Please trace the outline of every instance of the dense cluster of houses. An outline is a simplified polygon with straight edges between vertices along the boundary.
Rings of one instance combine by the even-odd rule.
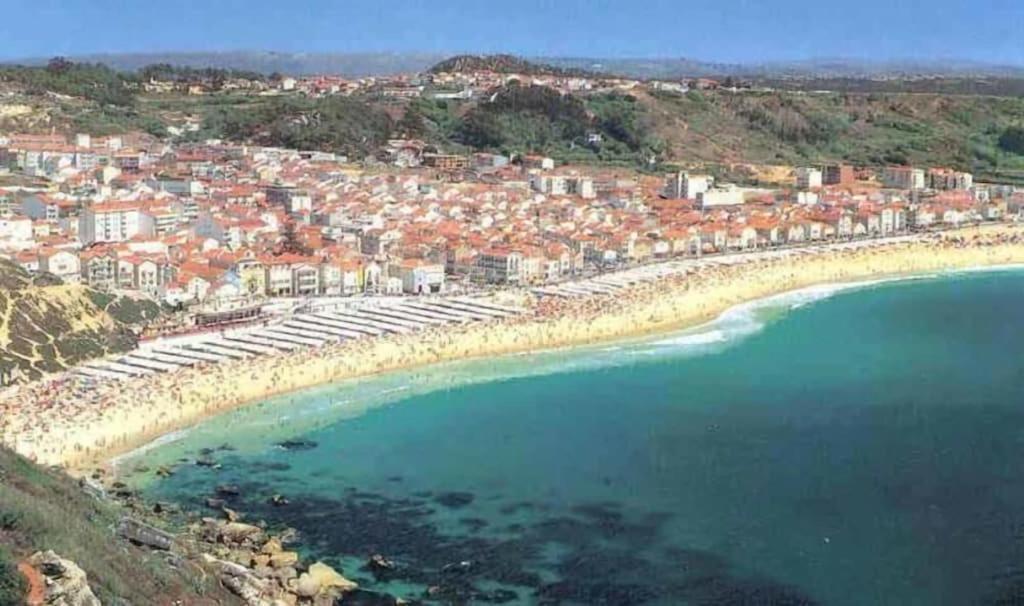
[[[543,73],[520,73],[482,69],[469,71],[431,72],[350,78],[334,75],[284,76],[277,80],[230,77],[216,83],[216,89],[210,82],[152,80],[142,84],[142,89],[151,93],[183,93],[200,95],[217,92],[233,92],[261,95],[299,94],[311,97],[338,95],[374,95],[397,100],[424,97],[436,99],[462,101],[479,98],[495,88],[513,81],[552,88],[564,94],[583,94],[609,92],[627,92],[638,87],[683,92],[694,88],[705,89],[718,88],[718,81],[706,79],[692,79],[646,82],[640,79],[598,75],[567,75]]]
[[[517,160],[469,157],[456,164],[420,161],[404,168],[345,164],[333,155],[231,145],[174,146],[144,136],[99,138],[80,135],[71,140],[55,135],[0,135],[0,162],[24,183],[0,190],[0,253],[32,271],[42,271],[101,289],[137,291],[170,304],[229,301],[244,297],[301,297],[374,293],[419,294],[503,285],[541,284],[600,269],[687,255],[701,255],[826,240],[884,236],[942,225],[1017,217],[1024,198],[1011,187],[975,185],[965,174],[939,170],[924,171],[926,182],[891,188],[894,168],[882,171],[878,180],[866,181],[842,165],[796,169],[794,188],[764,190],[716,184],[710,176],[679,172],[662,178],[622,169],[558,167],[548,158],[529,156]],[[453,180],[450,172],[467,165],[475,169]]]

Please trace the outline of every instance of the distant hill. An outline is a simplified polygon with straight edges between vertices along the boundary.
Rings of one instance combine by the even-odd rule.
[[[578,67],[565,66],[561,67],[532,61],[504,53],[494,55],[458,55],[437,63],[428,70],[433,73],[488,71],[499,73],[512,73],[538,75],[584,76],[593,75],[591,71]]]
[[[845,58],[815,58],[797,61],[775,61],[740,63],[705,61],[682,57],[640,58],[564,57],[526,57],[519,59],[506,55],[494,55],[531,64],[538,64],[568,70],[581,70],[640,78],[722,77],[727,76],[760,77],[827,78],[1003,77],[1024,78],[1024,66],[1003,65],[951,58],[873,61]],[[334,74],[351,77],[423,72],[446,60],[464,60],[475,55],[452,55],[448,53],[298,53],[241,50],[217,52],[112,53],[71,57],[77,61],[104,63],[117,70],[135,71],[147,65],[164,63],[195,68],[218,68],[257,72],[265,74],[276,72],[293,75]],[[50,57],[12,60],[7,62],[30,65],[44,65]]]
[[[889,79],[894,78],[977,77],[1024,78],[1024,66],[1003,65],[952,59],[872,61],[840,58],[825,58],[796,61],[783,61],[756,63],[733,63],[711,62],[682,58],[545,58],[544,62],[557,67],[583,69],[647,79],[672,79],[688,77],[718,77],[818,79],[825,78]]]
[[[137,341],[129,326],[156,316],[160,312],[158,304],[100,293],[81,285],[67,285],[46,274],[33,276],[11,262],[0,259],[0,372],[34,378],[46,372],[56,372],[88,359],[133,348]]]
[[[98,54],[72,57],[75,61],[101,63],[118,70],[134,72],[149,65],[164,64],[195,68],[217,68],[256,72],[267,75],[275,72],[291,75],[331,74],[352,77],[379,76],[422,72],[450,55],[435,53],[283,53],[268,51],[227,51],[221,52],[118,53]],[[45,64],[49,58],[32,58],[8,62],[30,65]]]

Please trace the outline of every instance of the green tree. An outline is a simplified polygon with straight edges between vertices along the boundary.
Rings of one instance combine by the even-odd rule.
[[[304,245],[298,235],[295,222],[290,220],[283,225],[282,235],[281,252],[286,253],[304,255],[308,255],[310,252]]]
[[[998,146],[1005,151],[1019,155],[1024,155],[1024,126],[1010,126],[1005,129],[998,139]]]

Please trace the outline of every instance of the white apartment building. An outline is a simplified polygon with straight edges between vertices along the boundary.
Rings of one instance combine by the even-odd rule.
[[[673,199],[698,199],[702,194],[710,189],[714,181],[713,177],[706,175],[694,175],[683,171],[670,175],[666,178],[665,193],[666,197]]]
[[[805,167],[800,167],[795,170],[797,188],[805,190],[823,187],[823,174],[821,170],[815,168]]]
[[[888,188],[909,190],[924,189],[926,185],[925,171],[921,169],[899,166],[901,167],[889,167],[884,170],[882,176],[882,185]]]
[[[967,190],[972,188],[973,184],[973,176],[971,173],[955,171],[947,169],[933,169],[928,171],[927,178],[929,188],[940,190]]]
[[[597,196],[592,177],[573,175],[551,175],[535,173],[530,175],[529,180],[530,185],[534,190],[544,194],[557,195],[575,195],[589,199]]]
[[[495,284],[518,284],[522,282],[523,262],[523,255],[517,251],[491,249],[481,253],[477,260],[477,265],[482,271],[485,282]]]
[[[701,208],[707,208],[721,206],[729,206],[740,205],[744,203],[744,195],[742,190],[730,184],[719,187],[712,188],[700,193],[697,198]]]
[[[87,245],[97,242],[120,242],[129,240],[138,235],[150,236],[154,235],[154,225],[152,217],[141,212],[138,205],[128,202],[107,202],[94,205],[83,210],[79,224],[79,239],[83,244]]]

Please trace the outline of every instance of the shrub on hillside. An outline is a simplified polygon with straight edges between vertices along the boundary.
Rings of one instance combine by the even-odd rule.
[[[7,552],[0,546],[0,606],[12,606],[23,603],[26,590],[25,580],[17,569],[13,560]]]
[[[1008,152],[1020,155],[1024,155],[1024,126],[1010,126],[1003,131],[998,140],[998,144],[1000,148]]]

